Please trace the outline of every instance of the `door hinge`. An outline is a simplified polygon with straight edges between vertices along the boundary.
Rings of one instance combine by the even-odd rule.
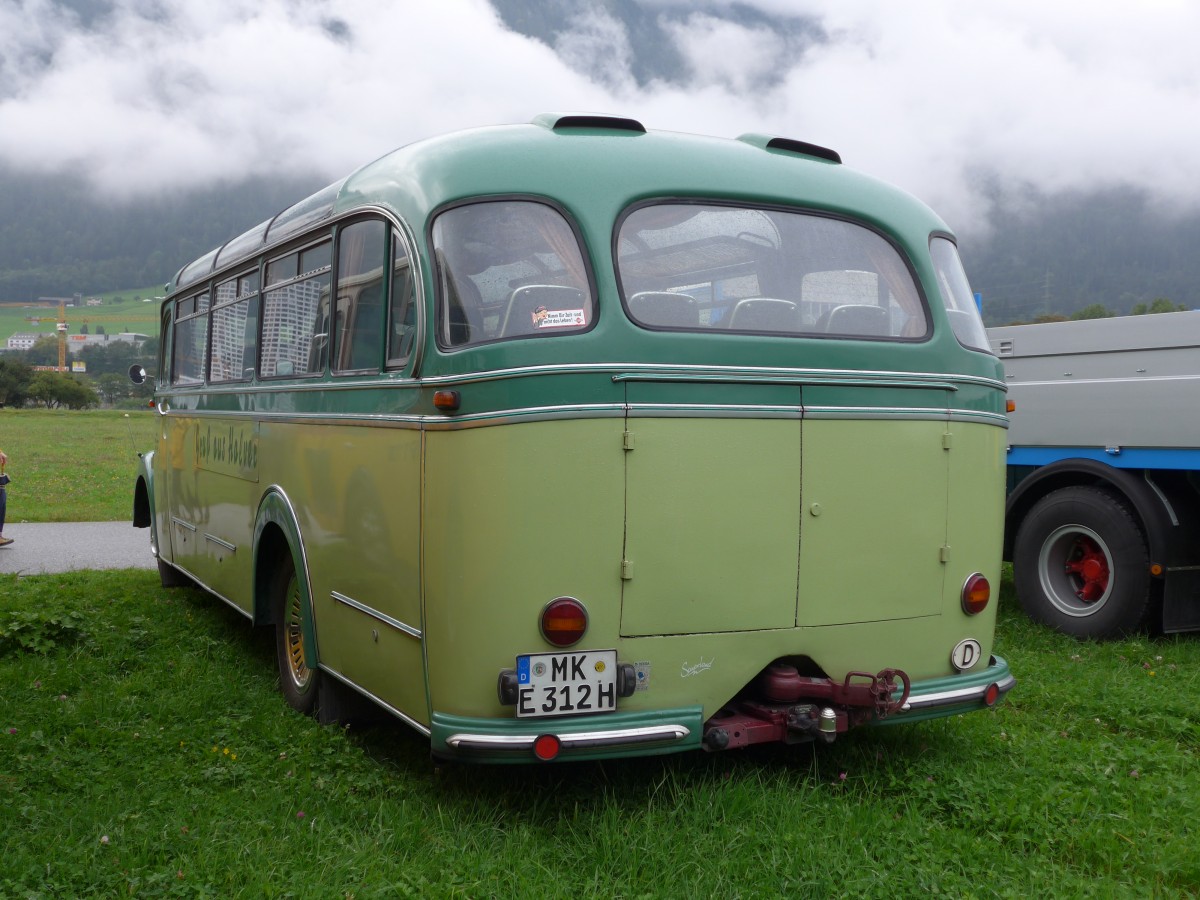
[[[622,560],[621,565],[621,580],[632,580],[632,563],[628,560]]]
[[[623,432],[623,449],[626,451],[631,451],[634,447],[634,433],[627,430]]]
[[[948,450],[952,449],[953,434],[950,432],[945,432],[942,436],[942,443],[943,449]]]
[[[940,549],[940,562],[944,564],[949,562],[951,549],[949,545],[943,545]]]

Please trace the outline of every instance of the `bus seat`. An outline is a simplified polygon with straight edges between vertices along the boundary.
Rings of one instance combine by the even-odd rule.
[[[574,287],[554,285],[526,285],[513,291],[508,303],[500,333],[501,337],[533,334],[539,330],[536,319],[539,308],[549,311],[582,310],[587,306],[584,292]]]
[[[382,295],[382,287],[378,282],[361,291],[356,305],[353,324],[349,337],[349,347],[339,348],[344,358],[340,362],[342,369],[365,369],[378,367],[383,316]]]
[[[890,318],[887,308],[864,304],[848,304],[835,307],[830,311],[823,330],[827,333],[845,335],[884,336],[890,334]]]
[[[797,306],[793,301],[771,298],[745,298],[736,303],[729,316],[728,328],[735,330],[784,332],[794,332],[799,330],[801,324]]]
[[[662,291],[643,291],[629,296],[628,305],[631,316],[639,323],[652,326],[687,328],[696,328],[700,326],[699,310],[695,299],[687,294]]]
[[[483,335],[482,316],[482,296],[475,282],[467,275],[456,276],[447,269],[443,254],[439,249],[436,257],[444,291],[446,307],[445,314],[445,339],[449,346],[461,346],[480,339]]]

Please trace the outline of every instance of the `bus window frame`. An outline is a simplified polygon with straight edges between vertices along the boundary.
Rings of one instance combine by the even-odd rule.
[[[169,298],[163,305],[163,320],[160,335],[159,383],[173,390],[195,390],[210,386],[241,388],[255,382],[378,374],[382,371],[397,373],[416,370],[422,357],[426,317],[423,302],[423,265],[411,230],[405,222],[388,209],[367,207],[351,211],[306,233],[238,260],[201,282],[194,283]],[[336,251],[338,230],[356,222],[374,219],[381,221],[386,228],[388,246],[385,301],[388,307],[380,351],[381,366],[368,369],[352,370],[332,370],[332,351],[327,352],[323,369],[296,375],[263,376],[261,371],[264,330],[265,295],[270,291],[328,271],[331,296],[336,284]],[[246,378],[213,381],[211,377],[212,315],[215,310],[256,298],[258,320],[255,335],[254,373]],[[391,301],[395,246],[398,241],[403,246],[409,267],[411,291],[409,304],[413,309],[413,335],[405,357],[390,357]],[[179,323],[202,317],[207,318],[203,380],[182,384],[176,381],[176,337]],[[258,275],[258,289],[219,304],[214,303],[217,288],[233,280],[238,282],[250,275]],[[330,244],[330,265],[308,272],[299,272],[301,258],[305,251],[323,244]],[[268,264],[295,254],[297,274],[266,286]],[[203,311],[179,315],[181,306],[205,294],[210,297]]]
[[[215,301],[220,287],[232,281],[235,285],[232,299],[212,303],[209,308],[208,361],[205,383],[211,385],[232,385],[249,383],[257,376],[262,332],[261,321],[263,267],[261,257],[252,268],[235,269],[213,281],[211,287],[212,296]],[[257,320],[255,330],[254,353],[254,362],[252,374],[247,375],[244,366],[241,377],[217,379],[212,378],[212,348],[216,313],[244,302],[250,304],[255,311]],[[255,289],[243,294],[239,290],[241,281],[252,274],[258,276],[258,283]],[[243,354],[246,347],[243,341]]]
[[[401,372],[408,370],[414,374],[419,368],[424,346],[425,322],[422,257],[417,251],[416,242],[403,221],[384,217],[389,226],[391,244],[389,258],[388,287],[387,294],[388,306],[384,352],[384,371]],[[406,356],[391,357],[391,336],[395,327],[392,317],[394,312],[393,297],[396,267],[395,251],[397,243],[404,247],[407,261],[409,291],[408,304],[412,311],[413,329]]]
[[[506,194],[473,195],[445,203],[433,209],[427,219],[425,234],[432,269],[431,276],[434,292],[432,319],[436,346],[442,353],[452,354],[514,341],[536,339],[563,338],[586,334],[595,329],[603,314],[592,255],[584,234],[576,219],[561,201],[543,194],[514,193]],[[446,302],[442,274],[442,254],[434,241],[434,228],[439,216],[454,209],[486,203],[500,203],[505,202],[527,202],[547,207],[558,213],[571,231],[583,264],[591,308],[590,320],[584,328],[559,331],[551,330],[543,334],[518,334],[452,345],[444,341],[441,313]]]
[[[333,230],[334,243],[333,252],[333,274],[331,285],[330,350],[327,361],[330,374],[336,378],[376,374],[380,372],[386,365],[390,332],[390,315],[395,227],[387,218],[376,213],[356,214],[338,222]],[[375,363],[371,366],[345,369],[337,367],[335,358],[342,349],[341,345],[343,326],[339,324],[338,303],[340,298],[342,274],[340,264],[343,233],[356,225],[373,222],[381,224],[384,229],[380,284],[381,297],[380,302],[386,306],[381,311],[379,334],[379,344],[375,349]]]
[[[262,254],[260,259],[263,275],[260,280],[259,337],[256,355],[255,381],[274,382],[284,380],[321,378],[329,374],[331,349],[331,332],[327,329],[325,333],[326,344],[322,367],[299,373],[263,375],[262,369],[268,294],[325,274],[329,274],[330,282],[328,290],[330,302],[335,288],[334,276],[335,262],[334,256],[335,238],[331,224],[326,223],[319,229],[300,235],[296,240],[287,242]],[[271,263],[293,255],[296,257],[296,275],[268,284],[266,274]],[[308,271],[301,271],[301,260],[306,252],[322,245],[328,243],[330,250],[330,264]],[[320,333],[314,330],[309,340],[316,338]],[[318,297],[316,312],[321,310],[321,301]]]
[[[662,196],[642,199],[625,208],[615,217],[610,250],[619,301],[625,316],[633,325],[644,330],[663,333],[722,334],[791,339],[815,339],[835,341],[859,340],[893,344],[922,344],[933,339],[935,330],[931,304],[912,260],[900,244],[889,235],[869,222],[826,210],[785,204],[755,202],[750,199],[711,198],[702,196]],[[627,219],[638,211],[650,206],[688,205],[783,213],[826,219],[862,228],[880,238],[896,253],[909,277],[924,318],[924,333],[918,336],[849,334],[841,334],[812,331],[734,331],[706,326],[693,328],[647,324],[633,315],[628,304],[628,295],[620,263],[619,251],[621,231]]]
[[[192,286],[185,295],[171,301],[171,358],[170,385],[173,390],[203,388],[208,382],[208,367],[211,342],[211,317],[213,283],[207,280]],[[177,344],[181,324],[202,319],[205,323],[205,340],[202,352],[201,373],[199,380],[187,382],[179,382],[178,363],[181,355]],[[184,315],[179,315],[179,308],[190,301],[192,305],[192,311]],[[198,299],[203,296],[207,296],[207,302],[202,310],[196,310]]]

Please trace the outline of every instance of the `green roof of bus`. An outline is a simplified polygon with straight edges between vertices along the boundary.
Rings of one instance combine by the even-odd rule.
[[[644,132],[629,126],[630,120],[584,119],[586,126],[554,127],[555,117],[543,116],[529,124],[478,128],[412,143],[377,160],[225,244],[236,256],[215,249],[182,269],[178,281],[181,287],[291,237],[330,216],[371,205],[389,208],[406,220],[422,240],[428,214],[444,204],[471,197],[520,194],[553,198],[578,217],[610,225],[629,203],[652,197],[697,197],[790,205],[847,214],[892,234],[913,251],[924,245],[930,232],[948,229],[925,205],[901,190],[822,157],[766,146],[768,138],[750,134],[736,140],[663,132]],[[785,146],[806,146],[782,140]]]

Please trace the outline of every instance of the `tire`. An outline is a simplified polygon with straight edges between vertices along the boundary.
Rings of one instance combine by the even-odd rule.
[[[193,586],[194,583],[191,578],[178,569],[158,557],[157,562],[161,585],[166,588]]]
[[[320,687],[321,676],[319,671],[306,665],[304,661],[304,645],[303,624],[307,614],[305,599],[290,552],[285,556],[273,581],[271,601],[275,626],[275,644],[281,691],[290,706],[297,711],[308,715],[314,712]]]
[[[1081,638],[1106,639],[1128,635],[1144,627],[1150,606],[1151,585],[1146,541],[1137,519],[1122,498],[1097,487],[1073,486],[1054,491],[1035,503],[1019,527],[1013,550],[1014,582],[1019,602],[1027,615],[1064,633]]]

